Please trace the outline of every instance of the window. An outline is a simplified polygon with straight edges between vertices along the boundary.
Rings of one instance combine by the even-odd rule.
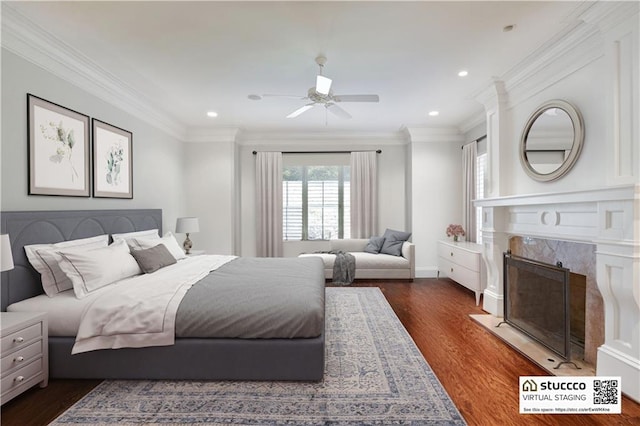
[[[487,164],[487,158],[486,147],[483,153],[479,152],[476,158],[476,199],[480,199],[484,198],[484,182]],[[482,242],[482,207],[476,207],[476,242],[480,245]]]
[[[350,236],[350,168],[346,165],[325,166],[313,165],[289,166],[285,165],[283,172],[283,240],[322,240],[339,239]]]

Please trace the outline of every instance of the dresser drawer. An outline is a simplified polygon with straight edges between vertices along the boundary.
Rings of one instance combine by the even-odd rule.
[[[42,337],[42,323],[38,321],[38,323],[27,327],[23,329],[2,337],[1,342],[2,352],[2,356],[19,348],[27,346],[30,343],[35,339]]]
[[[462,265],[471,270],[476,271],[480,271],[480,257],[478,253],[476,253],[461,249],[457,247],[445,244],[439,244],[438,251],[439,256],[449,260],[454,263]]]
[[[3,357],[1,361],[0,370],[3,378],[12,370],[28,364],[35,359],[42,356],[43,351],[42,346],[42,339],[37,341],[25,347]]]
[[[3,395],[7,392],[13,391],[25,386],[29,387],[33,385],[33,379],[38,379],[38,381],[42,380],[43,372],[43,367],[42,369],[43,361],[41,357],[27,365],[3,377],[1,381],[1,392]]]
[[[462,266],[454,264],[450,268],[450,272],[448,272],[450,278],[457,282],[474,291],[480,290],[480,278],[478,272],[470,270]]]

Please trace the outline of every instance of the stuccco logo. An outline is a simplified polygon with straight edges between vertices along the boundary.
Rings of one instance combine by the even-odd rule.
[[[525,392],[537,392],[538,390],[538,386],[536,382],[532,380],[525,380],[522,384],[522,391]]]
[[[550,391],[583,391],[587,389],[586,383],[582,382],[561,382],[543,381],[539,383],[533,380],[528,379],[522,382],[522,391],[525,392]]]
[[[579,390],[586,390],[586,384],[583,382],[554,382],[549,381],[540,383],[540,390],[544,391],[549,390],[559,391],[560,390],[564,391]]]

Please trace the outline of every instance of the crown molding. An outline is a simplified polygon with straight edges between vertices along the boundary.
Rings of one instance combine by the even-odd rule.
[[[3,1],[2,6],[2,47],[32,63],[113,105],[131,114],[182,141],[186,134],[186,127],[154,106],[143,93],[128,85],[81,53],[25,17]]]
[[[486,125],[486,113],[483,109],[483,111],[479,113],[469,117],[463,122],[458,126],[458,130],[462,133],[466,133],[465,134],[477,126],[484,124]]]
[[[225,142],[234,142],[239,134],[240,130],[239,128],[232,127],[200,128],[197,127],[189,129],[184,142],[193,143]]]
[[[542,46],[502,76],[508,96],[508,107],[513,107],[590,64],[604,55],[604,46],[603,39],[597,27],[578,21],[571,25]]]
[[[464,136],[457,128],[451,127],[443,127],[439,128],[429,127],[411,127],[407,129],[412,143],[427,143],[436,142],[459,143],[464,143]]]
[[[585,22],[599,27],[603,32],[607,32],[613,29],[621,23],[629,19],[635,18],[637,23],[637,16],[640,12],[640,4],[636,1],[622,1],[618,2],[598,2],[586,10],[581,14],[580,18]]]
[[[619,23],[638,13],[638,4],[634,2],[612,2],[600,1],[595,3],[585,2],[577,7],[571,15],[566,18],[568,23],[567,27],[529,55],[503,75],[492,79],[485,87],[473,94],[471,98],[475,99],[487,106],[493,105],[500,97],[500,90],[496,91],[496,81],[504,82],[503,92],[505,105],[510,109],[604,56],[604,40],[602,31],[613,28]]]
[[[339,143],[348,143],[351,145],[365,145],[373,143],[390,145],[407,144],[407,139],[405,134],[402,130],[397,132],[379,131],[292,131],[261,129],[243,129],[238,132],[237,138],[237,142],[242,145],[251,144],[266,144],[298,142],[313,142],[315,143],[328,141]]]
[[[508,94],[506,90],[504,82],[497,77],[493,77],[489,83],[484,88],[473,95],[473,98],[485,106],[485,112],[495,108],[500,104],[504,105],[508,103]]]

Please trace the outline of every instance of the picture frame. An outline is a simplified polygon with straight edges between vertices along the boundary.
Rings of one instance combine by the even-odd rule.
[[[133,136],[131,132],[93,118],[92,123],[93,149],[93,196],[99,198],[116,198],[133,199],[133,157],[132,142]]]
[[[89,116],[70,109],[28,93],[27,98],[28,180],[28,195],[46,195],[84,197],[90,197],[90,137]]]

